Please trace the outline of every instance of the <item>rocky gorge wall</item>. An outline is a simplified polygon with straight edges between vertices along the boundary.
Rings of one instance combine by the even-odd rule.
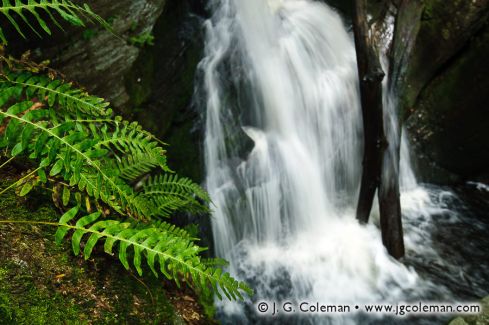
[[[423,2],[411,1],[407,10],[412,10],[410,23],[414,28],[411,53],[405,63],[401,91],[401,109],[415,149],[419,169],[424,180],[441,183],[446,183],[470,179],[485,179],[489,171],[489,76],[489,64],[487,60],[489,53],[489,0],[459,0],[451,1],[429,0]]]

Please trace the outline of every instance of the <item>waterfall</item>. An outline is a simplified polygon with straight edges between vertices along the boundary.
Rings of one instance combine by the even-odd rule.
[[[360,182],[363,138],[356,62],[353,39],[339,15],[324,3],[308,0],[212,0],[213,17],[206,22],[205,57],[201,63],[202,87],[205,93],[206,129],[205,142],[206,186],[213,200],[212,223],[216,255],[230,261],[228,271],[251,285],[256,291],[255,300],[303,300],[330,303],[392,302],[405,297],[405,293],[422,290],[421,280],[414,271],[390,258],[382,245],[378,228],[373,225],[360,226],[354,217]],[[250,322],[250,305],[224,302],[219,305],[222,316]],[[403,145],[401,170],[403,187],[416,190],[416,183],[409,162],[409,153]],[[311,319],[311,323],[334,322],[329,319]],[[337,322],[346,323],[355,320],[340,318]],[[419,242],[413,239],[412,246]]]

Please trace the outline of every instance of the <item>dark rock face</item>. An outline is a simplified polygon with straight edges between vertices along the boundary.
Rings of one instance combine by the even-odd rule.
[[[141,49],[130,44],[129,39],[135,36],[151,32],[156,21],[165,7],[166,0],[140,0],[136,1],[128,0],[111,1],[97,0],[89,3],[93,10],[109,22],[117,36],[99,26],[90,25],[87,29],[69,28],[66,33],[58,33],[52,38],[48,38],[39,45],[38,53],[41,57],[50,59],[52,66],[62,72],[69,78],[78,82],[92,92],[109,100],[117,110],[128,109],[130,96],[125,86],[124,78],[138,57]],[[28,46],[32,47],[33,43],[29,42]]]
[[[489,115],[488,107],[489,99],[489,64],[485,58],[489,53],[489,29],[485,28],[483,32],[477,35],[460,55],[442,72],[433,79],[421,93],[417,103],[415,112],[408,122],[409,129],[421,151],[426,153],[427,158],[434,160],[439,166],[452,172],[465,177],[475,177],[488,171],[489,159]]]
[[[399,96],[399,104],[400,118],[407,127],[417,160],[418,172],[423,181],[438,183],[453,183],[469,178],[478,178],[482,175],[489,175],[489,145],[486,140],[489,135],[489,114],[487,110],[489,98],[489,70],[486,57],[489,53],[488,35],[489,0],[456,0],[452,1],[438,0],[373,0],[368,2],[370,15],[373,21],[382,20],[384,11],[390,3],[397,9],[397,14],[394,41],[390,50],[391,60],[389,75],[393,86]],[[345,16],[348,24],[352,11],[352,2],[332,0],[322,0],[335,8]]]
[[[419,30],[415,38],[414,47],[410,57],[409,66],[405,76],[406,89],[405,97],[408,105],[414,104],[422,89],[440,73],[450,65],[453,60],[468,44],[473,36],[487,23],[488,7],[489,0],[477,0],[471,1],[457,0],[448,2],[441,0],[430,0],[425,2],[415,1],[404,1],[408,3],[415,3],[405,10],[416,10],[412,8],[415,4],[422,9],[419,21],[404,22],[404,24],[419,25]],[[420,2],[424,5],[419,6]]]
[[[202,17],[204,13],[204,7],[200,1],[172,1],[167,3],[153,30],[155,37],[155,45],[143,49],[132,68],[126,76],[126,87],[129,91],[132,110],[132,118],[138,120],[149,130],[169,144],[168,153],[170,165],[179,173],[198,181],[203,181],[203,164],[201,156],[202,131],[200,127],[199,115],[192,105],[192,99],[194,92],[194,80],[198,64],[202,56],[203,44]]]
[[[431,0],[422,2],[418,1],[404,1],[403,20],[398,20],[396,37],[403,48],[394,48],[394,65],[401,69],[397,73],[401,115],[406,120],[424,180],[441,183],[475,177],[489,171],[489,145],[487,141],[489,134],[489,112],[487,108],[489,97],[487,90],[489,85],[487,56],[489,52],[488,41],[489,0],[460,1]]]

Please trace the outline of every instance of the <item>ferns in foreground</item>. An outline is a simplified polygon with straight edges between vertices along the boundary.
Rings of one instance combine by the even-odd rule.
[[[137,192],[130,184],[137,181],[156,168],[170,173],[166,163],[165,151],[153,137],[143,131],[137,123],[129,123],[118,117],[111,119],[111,111],[105,109],[106,103],[58,80],[51,81],[47,78],[39,77],[25,73],[5,75],[0,82],[0,105],[11,104],[6,110],[0,113],[0,123],[7,118],[5,134],[0,141],[0,148],[5,147],[11,148],[11,156],[26,154],[40,163],[37,172],[41,182],[46,183],[48,177],[61,177],[71,188],[85,193],[96,200],[102,202],[120,214],[142,219],[154,217],[165,217],[175,210],[191,207],[199,207],[201,212],[205,212],[205,206],[198,200],[209,201],[204,191],[193,192],[196,186],[183,186],[188,180],[173,176],[173,183],[168,185],[167,177],[160,177],[156,183],[153,179],[142,182],[143,188],[168,187],[166,196],[157,200],[151,194],[144,191]]]
[[[87,4],[78,5],[68,0],[29,0],[25,3],[20,0],[3,0],[0,8],[0,12],[10,23],[21,36],[26,38],[18,22],[20,20],[37,35],[41,37],[40,30],[51,36],[51,30],[46,22],[42,17],[44,13],[53,24],[62,30],[62,27],[53,15],[58,14],[64,20],[75,26],[85,26],[84,20],[89,21],[94,21],[100,24],[110,30],[110,26],[98,15],[93,12]],[[7,44],[7,40],[1,28],[0,29],[0,39],[2,43]],[[31,18],[40,26],[32,26],[30,17]]]
[[[188,179],[177,176],[167,166],[165,152],[160,142],[134,122],[130,123],[119,117],[114,117],[108,103],[102,99],[90,95],[69,83],[25,72],[9,72],[0,76],[0,148],[12,158],[23,156],[36,163],[34,170],[13,185],[20,188],[20,195],[26,195],[36,186],[43,186],[51,189],[55,203],[61,208],[73,206],[60,220],[56,240],[60,242],[71,230],[73,250],[77,255],[81,250],[85,258],[89,258],[93,248],[98,242],[104,241],[105,252],[111,254],[117,244],[119,259],[127,269],[131,255],[133,265],[141,275],[143,256],[149,268],[155,275],[162,274],[179,284],[179,279],[185,279],[191,286],[207,291],[212,288],[220,298],[218,287],[229,299],[242,298],[241,291],[251,293],[249,288],[200,258],[199,253],[204,250],[195,244],[194,239],[184,230],[160,221],[178,211],[197,213],[207,213],[210,200],[206,192],[199,186]],[[82,238],[86,238],[85,247],[81,249]],[[108,219],[115,214],[120,220]],[[82,213],[83,217],[76,220],[77,215]]]
[[[147,264],[153,273],[158,277],[157,267],[159,263],[159,271],[169,279],[177,281],[178,286],[180,274],[191,285],[204,288],[210,285],[222,300],[218,287],[230,299],[243,299],[240,290],[248,291],[246,286],[230,277],[228,273],[222,274],[222,270],[204,266],[198,255],[203,249],[195,245],[190,237],[183,230],[164,224],[156,224],[136,226],[129,222],[122,222],[114,220],[100,220],[101,213],[97,212],[78,219],[75,225],[68,224],[76,215],[79,209],[75,207],[63,215],[59,223],[61,225],[56,234],[56,240],[59,244],[70,230],[74,232],[72,238],[72,245],[75,256],[81,252],[80,244],[84,235],[89,236],[82,253],[87,260],[98,241],[104,241],[104,249],[106,253],[113,254],[114,245],[119,242],[119,258],[125,268],[129,270],[128,248],[133,247],[133,264],[139,275],[142,275],[142,257],[145,253]]]

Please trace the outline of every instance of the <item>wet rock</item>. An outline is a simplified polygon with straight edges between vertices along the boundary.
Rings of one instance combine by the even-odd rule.
[[[488,171],[489,159],[489,114],[487,110],[489,82],[489,64],[485,58],[489,52],[489,29],[487,28],[472,39],[463,52],[459,54],[447,68],[436,76],[420,94],[415,108],[416,112],[408,121],[408,127],[418,151],[426,153],[427,159],[433,161],[442,168],[466,178],[474,178]]]
[[[26,42],[19,41],[12,45],[15,53],[27,49],[33,49],[34,59],[40,60],[49,59],[52,67],[59,70],[69,78],[81,84],[91,92],[108,99],[116,109],[127,108],[130,96],[125,86],[125,76],[131,68],[142,49],[131,43],[131,38],[151,32],[156,21],[165,7],[166,0],[125,0],[115,1],[97,0],[88,2],[95,13],[100,15],[112,26],[114,33],[110,32],[98,25],[90,24],[85,28],[74,28],[67,25],[66,32],[56,31],[52,37],[44,37],[43,41],[31,36]]]
[[[154,46],[144,48],[126,77],[126,87],[129,91],[130,97],[131,117],[141,122],[145,128],[152,132],[169,144],[168,153],[170,166],[181,174],[189,177],[196,181],[203,181],[203,165],[201,152],[202,134],[200,116],[193,104],[194,82],[198,64],[203,56],[203,32],[202,28],[204,9],[200,1],[170,1],[158,19],[154,28],[155,42]]]
[[[489,14],[489,0],[453,1],[429,0],[427,1],[404,1],[401,6],[402,19],[398,20],[396,33],[397,43],[393,49],[394,80],[400,95],[400,108],[402,119],[406,120],[423,180],[438,183],[448,183],[478,176],[487,172],[489,164],[489,148],[486,140],[489,134],[489,113],[487,109],[489,80],[487,76],[489,72],[489,66],[486,59],[489,49],[487,45],[488,37],[487,25]]]

